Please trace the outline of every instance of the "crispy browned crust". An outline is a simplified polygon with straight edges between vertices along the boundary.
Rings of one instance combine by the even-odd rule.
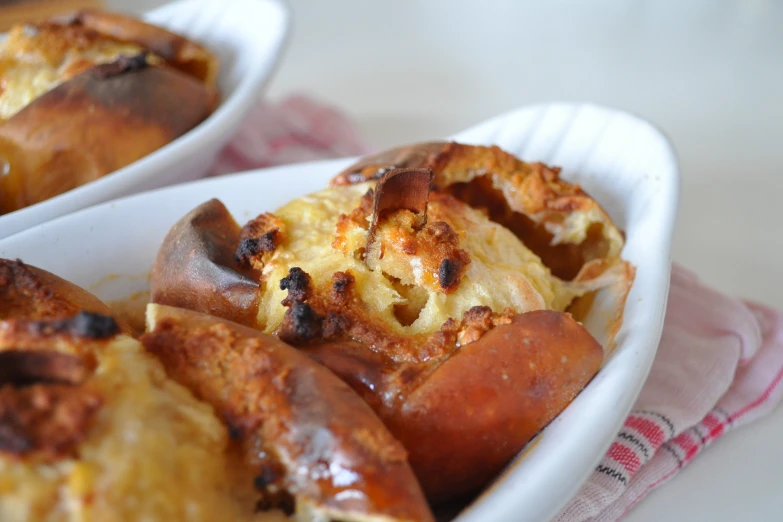
[[[135,43],[163,58],[172,66],[210,86],[214,86],[218,71],[218,62],[216,57],[204,47],[193,41],[154,25],[145,23],[138,19],[131,17],[99,10],[83,10],[67,18],[68,25],[87,28],[107,37],[121,41]]]
[[[95,355],[108,340],[125,331],[130,333],[130,328],[115,322],[108,307],[90,293],[48,272],[17,261],[0,259],[0,453],[21,458],[51,461],[75,455],[103,401],[100,395],[85,384],[95,365]]]
[[[434,172],[433,184],[436,190],[448,192],[474,207],[486,209],[491,219],[507,227],[541,258],[554,274],[565,279],[573,279],[588,262],[608,256],[617,256],[622,245],[621,235],[603,209],[579,187],[559,178],[560,169],[552,168],[540,163],[526,163],[496,146],[489,147],[468,145],[451,142],[431,142],[396,148],[361,160],[336,176],[330,183],[334,186],[358,183],[378,179],[393,168],[427,168]],[[595,223],[588,231],[587,238],[576,243],[568,241],[556,242],[552,232],[558,230],[567,216],[577,211],[596,212]]]
[[[235,259],[242,268],[254,268],[258,270],[262,269],[265,261],[272,252],[284,241],[286,232],[284,222],[270,213],[264,213],[249,221],[240,231],[238,246],[235,253]]]
[[[70,318],[46,320],[2,317],[0,321],[0,455],[48,462],[76,455],[80,444],[86,437],[94,417],[103,403],[103,397],[85,383],[94,370],[96,353],[107,341],[120,333],[119,326],[110,317],[88,312],[81,312]],[[17,314],[22,307],[12,310]],[[64,310],[58,307],[57,314]]]
[[[334,243],[338,248],[346,242],[341,236],[348,221],[354,224],[370,221],[365,249],[365,263],[374,270],[383,254],[381,244],[377,236],[379,226],[386,221],[394,224],[392,236],[385,239],[386,248],[397,248],[409,255],[421,255],[424,274],[435,274],[438,290],[448,294],[456,290],[470,260],[468,253],[459,248],[459,238],[447,223],[440,221],[427,223],[427,207],[430,199],[444,199],[438,194],[431,194],[432,171],[428,169],[402,169],[388,170],[379,180],[374,190],[366,195],[374,194],[372,213],[364,214],[367,204],[363,201],[350,215],[342,216]]]
[[[369,407],[342,382],[324,368],[275,338],[236,324],[193,312],[157,305],[150,305],[147,318],[151,331],[141,338],[146,348],[162,361],[169,376],[186,386],[199,398],[213,405],[243,449],[246,464],[258,472],[256,482],[264,507],[281,499],[281,492],[288,492],[297,502],[341,520],[360,519],[366,516],[385,516],[395,520],[432,521],[432,516],[406,460],[405,450],[387,431]]]
[[[47,462],[74,455],[80,444],[86,436],[91,422],[102,402],[100,395],[84,386],[52,385],[37,384],[19,389],[9,385],[0,387],[0,455],[10,455],[19,458],[33,458]]]
[[[105,316],[112,316],[111,310],[95,296],[75,285],[44,270],[25,264],[19,260],[0,259],[0,320],[19,318],[35,321],[55,319],[70,319],[81,311],[91,312]],[[100,337],[100,331],[96,330],[100,321],[93,321],[84,316],[74,321],[61,323],[73,329],[73,333],[90,338]],[[121,330],[130,333],[131,329],[121,322],[117,322]],[[111,326],[104,321],[103,331],[111,330]]]
[[[0,155],[7,160],[8,173],[0,178],[0,213],[13,211],[44,200],[103,176],[135,161],[165,145],[197,125],[212,112],[215,102],[214,93],[196,80],[171,68],[149,66],[139,60],[125,59],[116,63],[102,65],[86,71],[38,98],[0,126]]]
[[[395,437],[405,445],[412,465],[430,501],[437,504],[471,492],[486,484],[542,429],[565,408],[597,372],[602,360],[602,348],[585,329],[566,314],[550,311],[537,311],[514,316],[509,323],[489,329],[480,339],[461,348],[450,356],[423,363],[397,363],[356,343],[330,343],[307,347],[305,351],[346,381],[376,410]]]
[[[240,240],[240,228],[223,204],[214,198],[201,205],[186,215],[169,231],[156,257],[151,276],[151,302],[195,310],[225,318],[244,325],[253,325],[256,321],[259,293],[258,277],[252,269],[246,268],[235,259],[234,254]]]
[[[102,399],[97,393],[82,385],[90,371],[80,357],[49,350],[25,350],[11,349],[0,351],[0,454],[10,455],[20,458],[35,458],[49,461],[72,455],[85,437],[93,415],[101,405]]]

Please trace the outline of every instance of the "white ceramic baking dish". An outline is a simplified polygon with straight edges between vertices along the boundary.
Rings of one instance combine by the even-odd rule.
[[[274,69],[282,50],[289,23],[289,13],[282,0],[234,0],[225,2],[209,0],[181,0],[148,12],[143,18],[201,43],[217,55],[220,62],[218,84],[221,94],[221,102],[217,110],[198,126],[165,146],[137,161],[102,178],[32,206],[0,216],[0,238],[48,220],[91,205],[133,193],[203,177],[218,152],[242,122],[244,116],[257,99]]]
[[[579,183],[599,201],[628,236],[623,256],[637,266],[636,278],[625,308],[623,325],[617,337],[617,346],[597,376],[564,412],[550,424],[497,481],[458,517],[459,522],[511,522],[548,520],[574,494],[608,448],[643,385],[659,342],[669,285],[671,241],[678,199],[678,167],[668,140],[654,126],[630,114],[591,105],[552,104],[525,108],[498,117],[451,137],[459,141],[477,144],[496,144],[526,160],[563,166],[563,178]],[[354,160],[346,159],[274,168],[201,181],[137,195],[71,214],[0,241],[0,257],[19,258],[88,288],[104,299],[118,299],[147,287],[147,276],[161,241],[171,226],[189,210],[213,196],[222,200],[240,222],[324,186],[333,175]]]

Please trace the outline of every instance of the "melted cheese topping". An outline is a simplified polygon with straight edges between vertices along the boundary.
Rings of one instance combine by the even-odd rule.
[[[482,213],[455,199],[431,198],[428,210],[428,222],[443,221],[459,236],[459,247],[469,254],[471,261],[456,290],[447,294],[437,289],[437,275],[424,270],[423,251],[410,255],[390,244],[395,233],[393,221],[379,226],[377,237],[387,245],[376,269],[372,271],[360,256],[366,243],[368,231],[358,224],[341,233],[347,248],[341,249],[334,246],[339,217],[358,207],[362,196],[373,183],[330,188],[290,202],[274,213],[285,224],[285,237],[263,268],[264,291],[261,299],[258,320],[268,333],[276,332],[282,322],[286,309],[280,304],[287,293],[278,286],[291,267],[299,267],[310,275],[316,288],[328,288],[336,271],[350,271],[356,282],[356,291],[372,316],[378,318],[400,334],[424,334],[436,332],[450,318],[460,320],[465,312],[475,306],[489,306],[494,312],[503,313],[508,307],[516,313],[542,309],[564,310],[583,290],[560,280],[509,230],[490,220]],[[395,308],[413,304],[421,310],[411,325],[404,325],[395,314]]]
[[[135,56],[144,50],[138,45],[113,41],[79,27],[44,25],[37,27],[30,25],[16,25],[0,42],[0,120],[8,119],[37,98],[71,78],[95,65],[112,62],[121,56]]]
[[[50,464],[31,462],[0,456],[0,519],[4,522],[30,521],[107,522],[134,520],[155,521],[279,521],[287,519],[279,513],[253,514],[252,477],[238,478],[225,454],[228,441],[227,431],[209,406],[196,400],[185,388],[168,379],[161,365],[144,351],[140,344],[125,336],[114,342],[99,354],[99,365],[88,383],[102,394],[104,400],[86,439],[79,448],[79,458],[66,458]]]

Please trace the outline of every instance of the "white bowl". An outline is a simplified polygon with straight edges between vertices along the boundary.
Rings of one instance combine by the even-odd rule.
[[[133,193],[203,177],[219,151],[237,129],[248,110],[257,100],[281,53],[287,31],[289,14],[282,0],[234,0],[230,1],[196,0],[180,0],[149,12],[143,16],[145,20],[183,35],[204,45],[217,56],[220,62],[218,81],[221,97],[221,104],[204,122],[177,139],[137,161],[97,180],[37,204],[0,216],[0,238],[48,220],[91,205]]]
[[[678,198],[678,168],[670,143],[657,129],[637,117],[610,109],[589,105],[552,104],[521,109],[486,122],[452,137],[460,142],[497,145],[525,159],[563,166],[563,178],[578,182],[600,202],[628,235],[623,255],[637,267],[636,279],[626,305],[623,326],[617,337],[617,347],[596,377],[564,412],[554,420],[492,486],[457,518],[461,522],[547,520],[574,494],[608,448],[636,398],[650,368],[660,336],[668,291],[670,268],[670,245]],[[141,194],[71,214],[0,241],[0,257],[19,258],[88,288],[104,299],[117,299],[148,287],[147,276],[160,243],[171,226],[189,210],[213,196],[221,199],[240,222],[265,211],[271,211],[293,198],[323,187],[334,174],[355,160],[347,159],[280,167],[207,180]]]

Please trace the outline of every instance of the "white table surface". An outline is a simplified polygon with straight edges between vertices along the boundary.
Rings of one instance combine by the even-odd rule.
[[[353,0],[290,0],[295,22],[290,46],[268,92],[274,99],[294,91],[308,93],[347,111],[358,123],[371,144],[380,147],[447,135],[491,116],[525,104],[557,100],[598,102],[637,112],[660,125],[671,138],[679,154],[683,182],[674,258],[720,289],[783,308],[783,234],[780,230],[783,194],[783,2],[772,0],[721,1],[717,0],[559,1]],[[642,501],[625,520],[629,522],[783,521],[783,407],[770,417],[725,436],[671,482]],[[110,5],[137,12],[162,3],[158,0],[109,0]]]

